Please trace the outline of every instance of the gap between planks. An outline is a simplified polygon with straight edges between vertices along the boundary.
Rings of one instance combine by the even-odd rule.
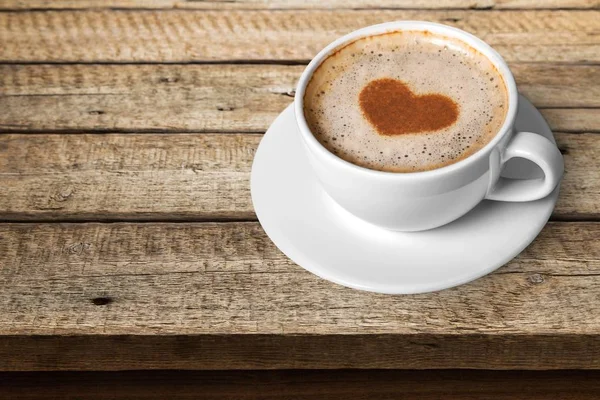
[[[566,399],[595,400],[600,389],[600,371],[581,371],[571,370],[532,372],[528,371],[506,371],[440,370],[418,371],[377,370],[313,370],[247,371],[158,371],[81,372],[22,372],[0,373],[0,398],[14,399],[27,398],[31,400],[56,399],[99,399],[126,400],[134,397],[145,400],[186,399],[221,400],[227,398],[251,400],[284,398],[290,400],[334,399],[359,400],[378,398],[397,398],[405,400],[470,400],[484,398],[490,400],[562,400]]]
[[[87,224],[91,223],[110,224],[128,223],[129,224],[158,224],[169,223],[180,224],[193,223],[206,224],[217,223],[221,224],[238,223],[247,223],[258,222],[258,218],[199,218],[179,217],[181,218],[163,219],[154,219],[150,218],[146,219],[117,219],[54,219],[50,220],[38,219],[25,219],[21,220],[17,219],[0,219],[0,224],[20,224],[27,225],[50,224]],[[566,216],[551,216],[548,222],[565,223],[593,223],[600,222],[600,216],[594,215],[589,216],[576,216],[572,217]]]

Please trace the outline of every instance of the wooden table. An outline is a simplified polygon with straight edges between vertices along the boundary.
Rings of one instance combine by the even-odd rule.
[[[600,363],[600,138],[600,2],[596,0],[437,0],[242,1],[116,0],[43,1],[1,0],[0,10],[0,371],[219,369],[223,370],[302,369],[599,369]],[[390,296],[355,291],[319,279],[288,260],[269,240],[256,220],[250,197],[249,176],[254,152],[269,123],[293,100],[295,83],[308,60],[330,41],[361,26],[399,19],[422,19],[453,25],[478,35],[499,51],[511,65],[521,92],[531,100],[549,121],[565,159],[566,171],[557,208],[539,238],[518,257],[492,274],[467,285],[437,293],[409,296]],[[373,382],[387,382],[397,375],[365,375]],[[515,377],[501,374],[498,382],[514,382]],[[589,394],[600,387],[590,383]],[[503,383],[503,389],[521,386]],[[553,374],[540,377],[554,382]]]

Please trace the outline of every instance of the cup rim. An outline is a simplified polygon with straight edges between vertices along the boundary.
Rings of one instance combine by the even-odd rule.
[[[294,101],[294,109],[297,123],[304,141],[309,147],[320,155],[351,171],[376,178],[406,180],[432,178],[451,173],[466,167],[480,160],[494,148],[511,130],[518,108],[518,94],[514,78],[504,59],[489,45],[477,37],[463,30],[446,25],[432,22],[411,20],[409,21],[396,21],[373,25],[356,30],[337,39],[320,51],[311,61],[302,73],[297,85]],[[304,114],[304,97],[306,88],[315,70],[328,56],[346,45],[361,38],[388,33],[395,31],[427,31],[463,41],[488,58],[496,68],[504,80],[508,96],[508,110],[502,125],[493,139],[480,149],[463,159],[455,163],[431,170],[410,172],[396,172],[375,170],[351,163],[335,155],[322,145],[315,137],[308,126]]]

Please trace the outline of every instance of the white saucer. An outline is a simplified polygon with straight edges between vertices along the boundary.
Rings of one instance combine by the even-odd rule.
[[[331,200],[320,187],[307,160],[296,124],[293,108],[289,106],[274,122],[264,136],[256,153],[252,168],[251,181],[252,199],[257,216],[268,236],[283,253],[305,269],[323,278],[348,287],[375,292],[394,294],[418,293],[445,289],[471,281],[489,273],[511,260],[532,242],[545,225],[555,205],[558,195],[558,188],[547,198],[533,202],[519,203],[484,201],[464,217],[445,226],[425,232],[403,233],[388,231],[369,224],[348,213]],[[551,131],[541,115],[530,102],[521,96],[516,129],[539,133],[554,141]],[[502,176],[526,178],[542,176],[537,166],[521,159],[513,159]]]

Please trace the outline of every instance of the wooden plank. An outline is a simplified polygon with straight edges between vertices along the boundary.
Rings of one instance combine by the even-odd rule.
[[[0,70],[0,129],[7,131],[97,130],[102,131],[190,131],[235,132],[243,131],[264,132],[277,115],[293,100],[295,84],[305,66],[255,65],[1,65]],[[512,68],[520,89],[547,117],[553,129],[559,131],[600,132],[600,110],[600,87],[600,65],[541,65],[512,63]]]
[[[435,2],[426,0],[331,0],[326,2],[315,0],[225,0],[200,1],[180,0],[26,0],[4,0],[0,5],[0,10],[62,9],[114,8],[135,9],[168,9],[172,8],[183,9],[326,9],[359,8],[412,9],[546,9],[595,9],[600,8],[599,0],[556,0],[539,2],[539,0],[440,0]]]
[[[600,286],[600,223],[550,223],[528,249],[500,270],[470,284],[436,293],[408,296],[390,296],[352,290],[324,281],[296,266],[276,249],[257,223],[146,224],[0,224],[0,308],[0,370],[96,369],[260,369],[283,368],[521,368],[525,369],[600,368],[600,314],[597,309]]]
[[[0,128],[25,130],[34,129],[136,130],[187,131],[252,131],[263,132],[277,115],[292,101],[294,88],[302,70],[303,66],[193,65],[129,65],[125,66],[93,65],[72,65],[68,66],[0,66],[0,87],[4,88],[0,99],[1,117]]]
[[[578,63],[600,62],[600,11],[448,11],[378,10],[308,11],[304,10],[278,11],[216,11],[171,10],[167,11],[78,11],[6,12],[0,13],[0,35],[3,39],[0,62],[189,62],[249,60],[308,60],[327,44],[342,35],[358,28],[387,21],[413,19],[441,22],[462,28],[481,37],[494,47],[509,61]]]
[[[0,193],[0,218],[13,219],[66,219],[70,220],[93,219],[185,219],[192,220],[217,219],[255,219],[250,197],[249,178],[254,153],[260,140],[261,135],[147,135],[126,135],[0,135],[0,182],[3,189]]]
[[[600,340],[597,335],[501,335],[455,334],[448,335],[417,334],[406,336],[392,334],[372,335],[285,335],[236,334],[228,335],[134,335],[116,336],[103,334],[91,335],[39,335],[0,336],[0,371],[67,371],[71,370],[102,371],[169,369],[209,370],[280,369],[338,369],[343,368],[386,369],[517,369],[540,370],[563,369],[600,369],[599,355]]]
[[[36,134],[0,134],[0,213],[0,219],[16,221],[27,220],[53,220],[70,221],[93,220],[208,220],[255,219],[250,196],[249,179],[253,157],[262,135],[234,134],[109,134],[54,135]],[[560,219],[597,219],[600,215],[600,176],[595,172],[600,170],[600,140],[596,134],[557,134],[558,144],[565,154],[566,170],[559,201],[552,217]]]
[[[600,371],[484,371],[460,370],[438,371],[344,370],[326,370],[304,371],[292,370],[288,371],[132,371],[110,372],[58,372],[40,373],[34,372],[0,373],[0,397],[17,400],[26,398],[30,400],[57,399],[144,399],[235,399],[284,399],[295,400],[332,399],[361,400],[369,398],[400,398],[404,400],[472,400],[485,398],[491,400],[597,400],[600,389]]]
[[[557,108],[555,109],[540,109],[542,114],[549,124],[553,131],[576,132],[600,132],[600,113],[597,108],[581,109],[563,109]]]

